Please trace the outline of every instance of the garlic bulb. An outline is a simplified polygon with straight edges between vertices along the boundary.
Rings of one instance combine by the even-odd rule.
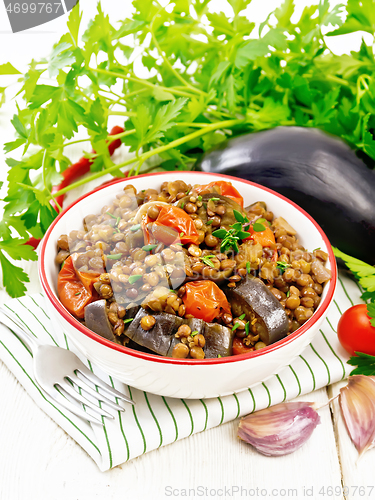
[[[238,431],[238,435],[241,439],[255,447],[261,453],[268,456],[279,456],[291,453],[300,447],[308,440],[317,424],[320,422],[320,418],[314,408],[314,403],[304,402],[291,402],[287,403],[282,403],[249,415],[241,420]]]
[[[358,451],[360,456],[368,450],[374,447],[375,441],[375,377],[362,375],[354,375],[348,378],[348,385],[340,390],[340,405],[344,420],[349,434]]]

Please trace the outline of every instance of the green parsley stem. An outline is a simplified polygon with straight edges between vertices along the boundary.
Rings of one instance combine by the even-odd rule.
[[[129,98],[133,97],[135,95],[137,96],[142,93],[147,92],[147,88],[143,88],[145,89],[141,89],[130,92],[126,94],[124,94],[123,98],[125,101]]]
[[[159,45],[159,44],[153,30],[153,24],[156,17],[157,16],[155,16],[150,26],[150,31],[154,45],[161,56],[163,60],[168,67],[169,69],[184,86],[190,90],[196,93],[203,95],[207,95],[206,92],[196,88],[186,81],[183,77],[171,64],[169,60],[165,56]]]
[[[115,135],[111,135],[107,137],[108,144],[114,141],[135,133],[136,131],[135,129],[131,129]],[[189,128],[203,128],[207,126],[207,123],[189,122],[178,122],[174,125]],[[62,144],[63,145],[56,146],[56,148],[66,147],[77,144],[91,141],[91,138],[82,139],[76,140]],[[112,112],[108,114],[121,114],[119,113],[114,113]]]
[[[50,189],[48,189],[46,182],[46,162],[47,148],[44,152],[42,164],[42,179],[45,190],[47,191],[57,207],[60,214],[62,212],[62,208],[55,198],[57,196],[54,194],[52,194]]]
[[[129,117],[136,116],[137,116],[137,113],[133,112],[119,111],[108,111],[107,113],[108,117],[110,115],[127,116]]]
[[[350,83],[346,80],[342,78],[332,75],[322,74],[321,78],[320,78],[316,75],[309,75],[308,74],[304,75],[305,78],[309,78],[313,80],[319,81],[323,81],[324,82],[328,80],[334,83],[339,84],[346,87],[353,87],[353,84]]]
[[[153,156],[174,148],[210,132],[214,130],[230,128],[244,121],[239,119],[235,119],[210,124],[206,127],[189,134],[162,146],[146,152],[136,157],[131,158],[122,163],[114,165],[104,170],[97,172],[86,178],[71,184],[60,190],[53,195],[57,197],[84,184],[110,173],[139,161],[145,162],[144,161]]]
[[[153,84],[153,83],[134,77],[120,73],[99,68],[94,68],[88,67],[91,71],[103,74],[114,77],[121,78],[127,80],[152,88],[157,88],[166,92],[181,96],[191,98],[195,96],[189,93],[175,89]]]

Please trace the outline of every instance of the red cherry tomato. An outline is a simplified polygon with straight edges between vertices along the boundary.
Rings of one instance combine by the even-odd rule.
[[[84,318],[84,310],[85,306],[92,302],[97,295],[93,285],[99,279],[100,273],[86,273],[78,271],[74,268],[72,256],[69,256],[66,260],[62,268],[59,273],[57,287],[58,291],[58,295],[62,303],[70,313],[79,318]]]
[[[346,351],[352,355],[356,352],[360,352],[371,355],[375,355],[375,327],[371,326],[370,319],[367,313],[367,308],[366,304],[360,304],[349,308],[349,309],[344,312],[339,321],[337,329],[337,333],[339,341]]]
[[[194,191],[199,194],[203,192],[214,192],[212,188],[216,188],[218,193],[224,196],[233,200],[239,204],[243,209],[243,198],[236,188],[234,188],[231,182],[225,181],[214,181],[206,185],[203,185],[194,187]]]
[[[219,315],[222,309],[229,314],[231,311],[229,304],[223,291],[213,282],[209,280],[202,280],[198,281],[185,283],[186,292],[183,297],[183,301],[186,308],[186,313],[191,314],[195,317],[203,320],[207,322],[210,322]]]
[[[146,223],[152,223],[151,232],[156,239],[167,245],[171,244],[178,239],[184,244],[189,243],[198,243],[199,237],[198,233],[193,220],[185,211],[180,208],[173,206],[166,206],[164,205],[159,207],[160,209],[157,219],[153,221],[147,217]],[[162,230],[163,227],[171,228],[173,233]]]
[[[255,350],[254,347],[249,347],[244,345],[244,344],[241,338],[235,337],[233,341],[232,349],[232,353],[233,355],[246,354]]]
[[[250,226],[249,231],[252,235],[244,240],[245,241],[250,239],[255,241],[255,243],[259,243],[264,247],[271,247],[276,244],[274,234],[271,229],[267,226],[264,231],[257,231],[259,232],[254,231],[253,226]]]

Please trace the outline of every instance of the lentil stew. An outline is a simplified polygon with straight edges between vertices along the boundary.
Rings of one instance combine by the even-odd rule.
[[[310,318],[320,303],[323,286],[332,277],[325,265],[328,255],[319,248],[309,252],[300,244],[295,230],[282,216],[275,217],[263,201],[257,201],[244,208],[242,195],[228,181],[219,181],[204,185],[189,185],[181,180],[163,183],[160,189],[137,190],[128,184],[108,206],[103,207],[100,214],[88,214],[83,221],[83,229],[59,236],[56,262],[61,268],[58,278],[58,295],[65,308],[90,329],[108,339],[131,348],[163,356],[198,359],[229,356],[260,349],[281,339],[296,330]]]

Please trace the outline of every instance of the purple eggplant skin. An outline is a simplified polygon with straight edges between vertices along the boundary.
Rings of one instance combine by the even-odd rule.
[[[166,313],[159,313],[153,314],[156,322],[153,328],[147,331],[143,330],[141,326],[141,319],[150,313],[141,307],[125,332],[126,335],[137,344],[142,346],[160,355],[166,356],[169,349],[175,333],[183,322],[182,318]]]
[[[202,171],[230,175],[254,182],[274,190],[298,204],[316,220],[328,237],[332,245],[346,253],[370,264],[375,265],[375,170],[369,169],[346,143],[317,129],[298,127],[278,127],[270,130],[240,136],[230,140],[204,155],[198,166]]]
[[[113,329],[111,324],[109,320],[106,305],[106,300],[102,299],[89,303],[85,308],[84,315],[85,313],[85,323],[88,328],[103,337],[114,342],[116,339],[113,333]]]

